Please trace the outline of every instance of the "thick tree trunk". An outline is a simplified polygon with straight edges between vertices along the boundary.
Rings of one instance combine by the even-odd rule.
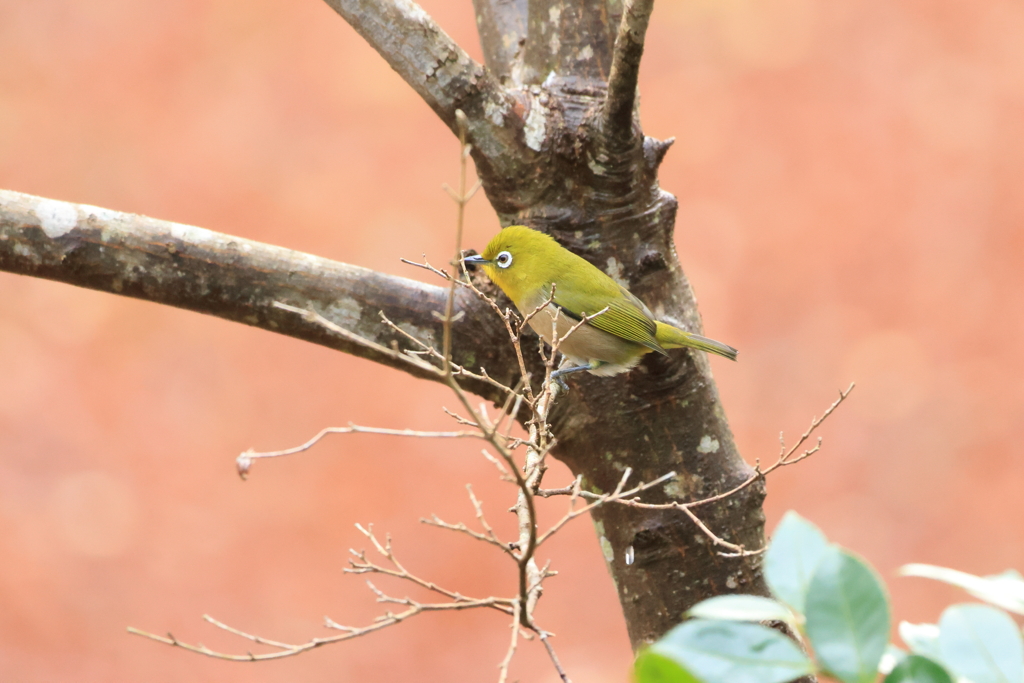
[[[521,68],[503,68],[505,84],[526,107],[517,124],[523,127],[522,145],[539,153],[517,176],[533,171],[526,184],[508,185],[476,154],[485,190],[505,224],[522,223],[548,232],[564,245],[623,282],[659,315],[695,332],[701,329],[696,303],[672,245],[677,201],[657,185],[657,169],[670,144],[642,136],[635,104],[637,73],[652,2],[626,2],[621,16],[603,0],[530,2]],[[667,358],[650,354],[636,371],[613,381],[581,374],[572,391],[556,405],[552,418],[559,445],[555,453],[595,491],[611,491],[627,465],[645,482],[672,470],[680,473],[678,480],[646,496],[651,502],[692,501],[725,491],[752,475],[736,449],[706,358],[701,353],[679,352]],[[724,558],[684,513],[605,505],[593,514],[605,557],[617,587],[634,648],[651,641],[679,622],[688,607],[707,596],[729,592],[765,593],[758,556]],[[762,483],[700,512],[704,522],[729,541],[754,549],[763,545]],[[502,36],[483,30],[482,38],[489,65],[504,57]],[[503,5],[477,2],[493,15]]]
[[[455,131],[457,109],[467,113],[469,139],[485,191],[504,224],[525,224],[544,231],[630,288],[661,318],[700,332],[700,317],[672,245],[677,200],[658,186],[657,169],[670,144],[643,137],[636,105],[636,82],[652,0],[618,3],[601,0],[474,0],[487,66],[476,64],[423,11],[407,0],[328,0]],[[394,356],[393,338],[376,323],[377,310],[422,335],[439,339],[444,290],[198,229],[0,191],[0,269],[58,280],[201,311],[356,353],[416,374],[416,366]],[[630,466],[635,484],[676,470],[678,479],[644,494],[646,502],[692,501],[726,491],[752,474],[737,452],[705,356],[681,349],[666,357],[650,353],[633,373],[611,379],[574,375],[573,389],[556,403],[551,420],[559,443],[555,453],[595,491],[610,491]],[[617,587],[634,649],[656,638],[680,621],[686,609],[700,599],[725,592],[765,593],[758,556],[724,557],[684,512],[605,505],[593,515],[607,562]],[[507,380],[517,369],[500,324],[475,298],[460,295],[456,306],[466,313],[454,336],[455,361]],[[758,481],[735,496],[698,509],[705,524],[725,539],[752,549],[763,544],[762,484]],[[271,306],[274,300],[317,311],[371,344],[344,339]],[[489,386],[468,386],[487,398],[498,398]]]

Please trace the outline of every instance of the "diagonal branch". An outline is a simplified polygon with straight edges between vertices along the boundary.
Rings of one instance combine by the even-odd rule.
[[[440,341],[442,334],[440,315],[446,307],[447,289],[200,228],[135,215],[0,190],[0,269],[188,309],[296,337],[404,370],[417,377],[439,379],[424,363],[411,363],[394,349],[409,348],[407,340],[379,320],[381,310],[400,328],[415,331],[417,338]],[[455,305],[462,322],[452,326],[456,362],[472,361],[471,370],[485,365],[492,376],[503,373],[498,379],[511,380],[518,365],[505,341],[506,331],[475,295],[458,290]],[[276,300],[317,312],[351,334],[339,335],[312,320],[274,306]],[[460,380],[470,391],[494,400],[505,399],[493,383],[467,377]]]
[[[653,6],[653,0],[626,0],[614,47],[611,71],[608,81],[608,90],[602,115],[602,128],[609,146],[616,148],[626,148],[634,141],[633,114],[636,97],[639,71],[646,33]]]
[[[509,174],[524,161],[523,155],[530,152],[517,138],[523,121],[513,110],[514,100],[489,70],[477,63],[420,7],[410,0],[326,0],[327,4],[352,26],[424,100],[453,132],[458,133],[455,110],[462,109],[469,118],[469,138],[479,153],[474,156],[482,176],[490,177],[489,169],[499,176]],[[491,164],[501,165],[501,168],[488,169]]]
[[[516,74],[516,64],[522,62],[523,45],[527,36],[527,0],[473,0],[474,11],[476,15],[478,30],[487,68],[499,78],[511,78],[514,83],[520,81]]]

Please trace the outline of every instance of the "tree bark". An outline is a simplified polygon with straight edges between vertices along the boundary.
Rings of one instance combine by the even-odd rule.
[[[408,333],[439,348],[448,287],[430,285],[307,254],[191,226],[8,191],[0,189],[0,270],[53,280],[196,311],[299,338],[403,370],[420,378],[435,379],[435,374],[394,353],[412,345],[381,322],[382,313]],[[514,382],[516,367],[506,330],[487,305],[466,290],[456,291],[455,309],[461,320],[453,325],[454,362],[474,370],[485,367],[500,381]],[[346,339],[296,314],[274,307],[275,302],[316,312],[354,335]],[[492,385],[466,379],[466,388],[493,401],[505,398]]]
[[[524,224],[546,232],[629,287],[660,317],[690,331],[702,330],[696,304],[672,243],[677,200],[658,186],[657,169],[670,144],[643,136],[636,100],[637,77],[652,0],[618,3],[601,0],[474,0],[487,67],[476,63],[410,0],[327,0],[394,68],[454,132],[459,108],[467,114],[473,157],[485,191],[503,225]],[[432,314],[443,309],[446,290],[204,230],[9,192],[0,192],[0,269],[123,294],[220,316],[322,344],[417,374],[416,367],[394,356],[406,344],[379,324],[378,310],[424,339],[440,339],[440,321]],[[634,469],[633,483],[677,471],[677,479],[644,495],[649,502],[685,502],[712,496],[736,485],[752,474],[737,451],[705,356],[681,349],[666,357],[650,353],[632,373],[611,379],[574,375],[572,389],[554,405],[551,422],[559,443],[554,453],[594,491],[612,491],[627,466]],[[700,599],[727,592],[766,593],[758,556],[724,558],[683,512],[608,505],[595,510],[594,518],[609,570],[616,584],[634,649],[657,638],[681,620],[685,611]],[[455,304],[465,315],[454,329],[455,362],[507,381],[518,371],[502,327],[483,305],[462,291]],[[737,495],[698,509],[704,523],[725,539],[752,549],[763,545],[762,482],[757,482]],[[354,334],[344,339],[271,305],[275,301],[315,310]],[[466,386],[489,399],[498,398],[488,385]]]

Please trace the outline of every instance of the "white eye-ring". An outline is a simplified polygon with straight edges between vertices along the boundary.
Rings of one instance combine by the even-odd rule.
[[[501,268],[505,269],[509,267],[513,262],[513,258],[509,251],[501,251],[495,259],[495,263]]]

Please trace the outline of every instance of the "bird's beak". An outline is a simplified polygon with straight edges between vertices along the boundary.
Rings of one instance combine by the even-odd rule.
[[[480,255],[473,255],[469,256],[463,257],[463,262],[467,264],[477,265],[486,264],[492,262],[486,259],[485,259]]]

